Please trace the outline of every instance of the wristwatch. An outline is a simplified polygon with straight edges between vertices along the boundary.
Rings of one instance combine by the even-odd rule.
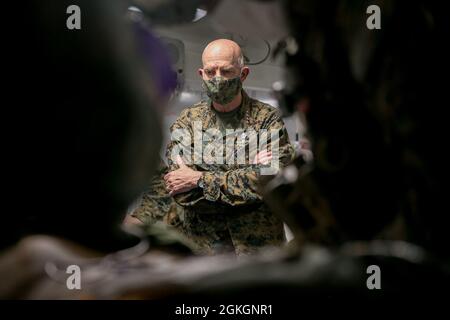
[[[204,187],[204,173],[202,173],[202,174],[199,179],[198,178],[197,185],[198,187],[203,189]]]

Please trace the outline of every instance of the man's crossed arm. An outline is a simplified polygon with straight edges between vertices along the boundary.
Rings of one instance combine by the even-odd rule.
[[[180,156],[177,156],[176,161],[179,167],[179,168],[175,170],[170,172],[164,176],[166,187],[172,197],[177,194],[187,192],[197,187],[198,181],[202,176],[203,172],[192,169],[184,164],[184,163]],[[263,150],[256,155],[252,163],[253,165],[262,164],[264,165],[269,164],[272,158],[272,154],[271,151]]]

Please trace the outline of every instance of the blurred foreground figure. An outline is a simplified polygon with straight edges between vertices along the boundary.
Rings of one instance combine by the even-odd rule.
[[[120,231],[119,226],[129,205],[146,186],[157,166],[161,135],[158,106],[162,106],[157,82],[148,77],[150,67],[144,59],[136,35],[123,17],[127,9],[118,4],[111,5],[104,1],[81,1],[75,2],[27,1],[22,22],[10,31],[14,34],[14,71],[11,76],[17,79],[10,93],[21,107],[15,108],[20,134],[15,134],[14,166],[19,167],[10,188],[12,202],[17,208],[7,216],[6,233],[2,233],[2,246],[15,242],[24,234],[41,233],[63,237],[105,252],[115,251],[137,243],[137,239]],[[69,30],[66,25],[66,20],[70,15],[65,12],[72,3],[78,5],[81,11],[81,29]],[[155,140],[144,139],[151,135]]]
[[[47,282],[60,266],[64,274],[68,265],[59,263],[70,256],[71,248],[78,248],[71,264],[83,266],[83,259],[104,257],[108,254],[133,247],[142,248],[142,241],[154,241],[158,236],[133,235],[120,229],[120,224],[129,205],[147,186],[157,167],[161,140],[160,111],[165,105],[164,96],[171,84],[167,79],[169,65],[164,63],[163,55],[157,53],[158,43],[156,39],[147,37],[147,47],[143,46],[142,37],[125,18],[126,8],[124,3],[98,0],[94,1],[25,1],[20,23],[14,23],[10,30],[13,38],[9,48],[15,51],[11,59],[14,70],[8,76],[12,90],[7,90],[10,100],[17,103],[11,118],[17,130],[13,137],[14,144],[8,154],[13,158],[10,168],[16,168],[13,179],[8,182],[8,199],[14,206],[3,219],[0,246],[0,297],[15,298],[63,297],[67,287],[41,295],[32,290],[37,282]],[[77,5],[81,11],[81,28],[72,30],[67,27],[66,22],[70,15],[65,11],[72,5]],[[45,241],[22,239],[32,234],[41,234]]]
[[[311,241],[327,244],[341,244],[350,240],[369,240],[376,239],[403,240],[422,246],[431,253],[448,257],[445,247],[449,239],[445,227],[447,183],[446,178],[448,155],[442,151],[446,143],[443,107],[446,102],[446,85],[436,74],[440,70],[448,70],[448,49],[442,44],[448,28],[439,6],[418,1],[405,6],[398,1],[362,1],[357,4],[345,0],[323,3],[315,1],[285,1],[285,7],[292,34],[280,47],[285,52],[288,77],[284,85],[276,86],[283,107],[287,113],[295,112],[309,129],[315,162],[306,164],[300,159],[266,188],[272,204],[295,232],[298,245]],[[365,25],[369,15],[365,13],[369,5],[377,5],[381,8],[382,29],[369,30]]]

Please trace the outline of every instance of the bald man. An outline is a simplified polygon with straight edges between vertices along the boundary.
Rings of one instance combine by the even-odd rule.
[[[186,235],[200,246],[205,254],[215,254],[223,252],[234,251],[236,255],[251,254],[266,246],[281,246],[285,241],[283,223],[279,218],[271,213],[258,192],[258,185],[261,175],[261,167],[274,160],[272,156],[272,149],[259,150],[253,158],[249,151],[245,156],[245,164],[235,160],[247,145],[237,143],[242,132],[263,132],[260,130],[271,130],[277,133],[276,143],[278,147],[277,160],[281,166],[287,165],[293,158],[294,150],[289,141],[288,135],[277,109],[249,97],[241,86],[249,74],[249,68],[244,65],[244,58],[240,47],[235,42],[225,39],[219,39],[208,44],[202,55],[203,67],[197,70],[203,82],[203,87],[209,99],[184,109],[171,127],[172,139],[167,148],[167,156],[169,163],[169,173],[164,177],[167,190],[184,209],[184,216],[182,228]],[[229,145],[238,150],[232,150],[232,161],[208,161],[207,150],[220,156],[227,153]],[[226,148],[207,146],[213,139],[204,135],[214,129],[223,134],[215,142],[223,143],[227,140]],[[196,158],[198,147],[196,137],[202,134],[202,150],[203,154]],[[174,156],[176,150],[183,150],[182,157]]]

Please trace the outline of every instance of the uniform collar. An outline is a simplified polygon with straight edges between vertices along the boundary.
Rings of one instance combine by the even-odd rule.
[[[244,124],[245,122],[245,126],[251,126],[252,122],[250,116],[250,111],[252,103],[252,100],[248,95],[244,89],[241,89],[242,99],[241,104],[239,108],[239,117]],[[207,99],[206,103],[210,110],[210,112],[205,113],[203,117],[203,122],[207,127],[210,120],[211,122],[213,117],[214,118],[215,118],[215,114],[213,111],[212,99]]]
[[[240,109],[240,116],[244,116],[246,111],[249,109],[250,109],[251,103],[251,99],[243,88],[242,90],[241,88],[241,92],[242,98],[241,104],[238,108]],[[211,109],[212,110],[213,108],[212,101],[211,99],[207,99],[207,104]]]

